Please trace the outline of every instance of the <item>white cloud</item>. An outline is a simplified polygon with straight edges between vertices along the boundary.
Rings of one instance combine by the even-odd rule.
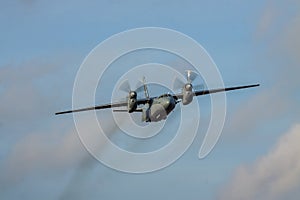
[[[281,53],[286,53],[292,58],[294,62],[299,63],[300,63],[300,57],[299,59],[300,53],[300,43],[299,39],[300,31],[300,15],[298,12],[289,22],[285,28],[283,35],[283,39],[284,40],[280,41],[280,45],[284,47],[282,50],[283,52]],[[300,4],[298,7],[300,8]]]
[[[76,131],[74,127],[65,129],[65,127],[61,129],[60,125],[56,123],[56,127],[53,130],[29,133],[23,138],[15,144],[11,152],[4,161],[1,167],[0,182],[2,189],[8,188],[12,188],[12,186],[17,185],[23,180],[33,175],[38,175],[39,173],[56,174],[59,172],[63,172],[68,171],[85,161],[89,162],[91,157],[80,141]],[[109,128],[105,130],[106,133],[111,134],[115,133],[118,128],[114,123],[112,119],[107,119],[106,125]],[[99,141],[99,149],[105,149],[106,145],[103,141]],[[86,126],[89,127],[89,116],[81,122]],[[90,132],[99,132],[99,130],[90,130]]]
[[[277,117],[292,116],[297,116],[298,104],[297,99],[299,94],[295,93],[299,86],[299,56],[300,48],[298,36],[300,28],[299,24],[300,14],[296,13],[292,15],[286,11],[292,11],[286,7],[293,2],[296,9],[300,4],[290,1],[282,6],[279,2],[269,2],[260,22],[258,29],[269,37],[274,33],[268,51],[269,58],[275,60],[274,69],[271,74],[272,76],[272,88],[268,88],[249,100],[248,104],[243,108],[238,109],[238,112],[232,117],[234,122],[233,126],[241,132],[248,130],[261,122],[265,123]],[[239,167],[233,176],[223,188],[218,197],[220,199],[262,199],[266,200],[271,199],[299,199],[300,194],[298,190],[300,183],[300,145],[298,144],[300,139],[300,124],[295,124],[291,130],[284,134],[270,152],[250,165],[245,164]],[[285,22],[283,26],[281,19]],[[284,18],[281,16],[289,16]]]
[[[268,2],[265,10],[262,15],[260,20],[259,20],[256,32],[256,36],[261,37],[265,35],[271,28],[274,22],[274,21],[279,14],[278,11],[272,2]]]
[[[227,125],[232,131],[230,132],[238,133],[235,135],[239,135],[242,133],[246,133],[250,132],[257,127],[263,123],[265,123],[277,117],[281,117],[283,114],[289,110],[292,104],[291,100],[283,95],[278,99],[279,86],[275,85],[270,89],[265,89],[263,85],[256,89],[260,91],[255,95],[246,101],[242,103],[242,104],[233,115],[229,117],[231,123]]]
[[[267,200],[284,199],[288,197],[291,199],[298,199],[297,193],[300,182],[300,147],[299,143],[300,139],[300,124],[296,124],[292,129],[282,136],[274,148],[266,155],[262,157],[254,163],[250,165],[246,165],[239,167],[231,180],[222,190],[219,199],[232,199],[230,200],[241,199],[245,200],[262,199]]]
[[[270,122],[283,116],[291,116],[299,110],[297,92],[300,84],[299,73],[300,75],[300,42],[299,38],[300,32],[300,15],[297,11],[300,6],[299,2],[291,0],[286,2],[276,1],[267,1],[266,5],[258,22],[257,29],[255,34],[261,36],[260,42],[266,42],[266,49],[262,55],[263,61],[257,61],[259,68],[256,69],[261,72],[261,80],[257,80],[262,84],[257,90],[257,94],[252,97],[242,104],[233,115],[229,117],[231,123],[227,125],[231,133],[237,133],[236,136],[251,132],[260,125]],[[266,59],[269,64],[267,65],[260,64],[260,62],[265,62]]]

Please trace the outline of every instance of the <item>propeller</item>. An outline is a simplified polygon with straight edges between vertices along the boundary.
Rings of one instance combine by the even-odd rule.
[[[149,95],[148,90],[146,83],[146,80],[144,76],[143,75],[143,79],[142,80],[138,80],[138,82],[136,86],[137,89],[135,90],[138,92],[144,91],[144,93],[145,97],[149,99]]]
[[[132,90],[128,79],[125,79],[121,84],[119,87],[119,91],[120,90],[124,92],[128,93],[128,97],[126,98],[132,99],[136,99],[137,97],[137,92],[134,90]]]
[[[186,79],[188,83],[192,83],[196,78],[198,75],[197,73],[191,70],[187,70],[185,71],[186,73]]]
[[[136,91],[138,92],[142,92],[144,89],[144,78],[142,82],[142,80],[138,80],[138,81],[136,85]]]
[[[175,77],[173,83],[173,89],[176,90],[182,89],[182,87],[186,84],[180,79],[178,78],[180,77]]]
[[[121,84],[119,87],[119,90],[123,91],[128,93],[127,100],[127,112],[131,113],[135,111],[136,111],[137,107],[137,92],[133,90],[132,89],[131,87],[128,79],[125,79]],[[117,112],[124,112],[126,111],[117,110],[114,111]]]
[[[178,77],[175,77],[173,83],[173,89],[176,90],[182,89],[185,85],[189,84],[191,85],[193,81],[197,78],[198,74],[195,72],[191,70],[186,70],[185,73],[186,82],[182,81],[183,80]],[[196,90],[204,89],[204,85],[202,84],[198,85],[192,85],[192,88]]]
[[[139,80],[138,81],[136,85],[136,89],[134,91],[131,87],[128,79],[126,79],[120,84],[119,89],[119,90],[123,91],[127,93],[129,93],[129,97],[131,97],[135,96],[136,99],[137,92],[138,93],[144,91],[145,93],[145,95],[148,99],[149,97],[149,96],[146,84],[145,83],[145,77],[143,77],[143,81]]]
[[[193,85],[193,89],[197,91],[202,90],[206,89],[205,88],[205,85],[203,84],[196,84],[198,85]]]
[[[128,93],[132,91],[130,84],[128,79],[125,79],[121,84],[119,87],[119,90],[123,91]]]

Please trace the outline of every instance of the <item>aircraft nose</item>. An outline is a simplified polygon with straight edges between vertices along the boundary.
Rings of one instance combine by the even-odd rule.
[[[163,105],[163,106],[166,110],[170,104],[170,101],[169,100],[165,100],[162,105]]]

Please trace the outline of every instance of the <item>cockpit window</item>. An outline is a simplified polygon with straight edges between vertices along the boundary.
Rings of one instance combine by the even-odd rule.
[[[172,95],[169,94],[164,94],[162,95],[158,97],[167,97]]]

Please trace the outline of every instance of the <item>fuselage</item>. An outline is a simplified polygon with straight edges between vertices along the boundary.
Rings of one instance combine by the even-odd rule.
[[[152,101],[145,105],[145,106],[143,109],[142,121],[151,122],[155,122],[159,121],[164,120],[166,119],[168,114],[175,108],[176,104],[176,100],[172,95],[168,94],[165,94],[153,99]]]

